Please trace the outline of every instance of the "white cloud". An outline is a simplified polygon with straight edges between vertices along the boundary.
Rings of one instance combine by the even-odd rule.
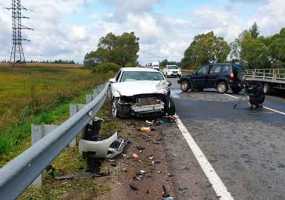
[[[267,3],[262,6],[258,9],[258,11],[254,17],[250,21],[250,23],[257,22],[261,29],[264,34],[269,35],[279,32],[282,27],[285,27],[285,1],[283,0],[267,0]]]
[[[140,39],[140,60],[144,63],[167,58],[171,60],[178,60],[182,58],[184,51],[188,46],[195,35],[213,30],[217,34],[224,37],[227,41],[231,42],[239,35],[242,30],[247,29],[255,20],[259,25],[263,33],[268,34],[277,32],[280,28],[285,26],[285,4],[284,0],[263,0],[264,3],[253,16],[244,21],[239,16],[240,10],[222,8],[206,7],[199,7],[188,15],[183,15],[175,17],[167,14],[159,14],[154,11],[154,6],[162,2],[162,0],[100,0],[110,6],[109,11],[102,14],[94,13],[86,13],[86,18],[92,16],[92,20],[88,19],[89,23],[72,22],[72,16],[76,16],[79,9],[92,0],[36,0],[24,0],[25,7],[31,8],[32,12],[26,14],[32,18],[25,23],[36,30],[25,35],[33,41],[24,45],[25,50],[28,58],[51,59],[74,59],[81,62],[86,52],[95,48],[98,42],[99,38],[110,32],[117,34],[124,32],[134,32]],[[0,12],[0,57],[9,56],[10,46],[10,19],[8,11]],[[228,0],[230,1],[246,3],[245,1]]]

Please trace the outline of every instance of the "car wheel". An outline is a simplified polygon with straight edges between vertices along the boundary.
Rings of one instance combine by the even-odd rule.
[[[185,81],[182,81],[180,86],[182,91],[185,92],[186,92],[191,89],[191,87],[188,81],[184,80]]]
[[[166,113],[169,115],[175,115],[176,113],[176,109],[174,101],[170,98],[168,102],[168,107],[167,105],[165,112],[166,110],[165,114]]]
[[[228,87],[226,83],[227,82],[222,81],[218,83],[217,87],[217,91],[220,93],[226,93],[228,89]]]
[[[112,102],[112,114],[113,118],[119,117],[118,116],[118,99],[114,99]]]

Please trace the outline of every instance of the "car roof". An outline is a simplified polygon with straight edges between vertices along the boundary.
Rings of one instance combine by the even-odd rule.
[[[159,72],[157,70],[150,68],[135,67],[125,67],[120,69],[122,70],[120,71],[138,71],[153,72]]]

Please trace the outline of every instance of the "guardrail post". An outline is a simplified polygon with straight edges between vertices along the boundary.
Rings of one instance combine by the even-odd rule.
[[[33,145],[47,135],[59,126],[55,125],[36,125],[32,124],[31,133],[32,131],[32,145]],[[37,187],[41,187],[42,183],[42,175],[41,175],[36,178],[32,184],[32,186]]]
[[[71,117],[77,113],[79,111],[86,105],[84,104],[70,104],[70,108],[69,109],[70,113],[70,117]],[[76,145],[76,136],[71,143],[68,145],[71,147],[75,147]]]

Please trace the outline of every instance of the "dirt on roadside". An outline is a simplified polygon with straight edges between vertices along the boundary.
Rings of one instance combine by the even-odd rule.
[[[152,126],[153,130],[149,133],[140,131],[140,127],[148,127],[145,121],[141,120],[140,121],[134,120],[122,120],[122,128],[119,134],[127,139],[131,142],[125,153],[115,160],[110,161],[106,161],[106,167],[111,169],[112,175],[108,178],[110,182],[109,186],[111,190],[104,194],[96,197],[96,199],[103,200],[158,200],[162,199],[163,193],[163,185],[165,187],[170,196],[175,196],[174,187],[172,180],[173,179],[172,175],[168,170],[165,151],[164,150],[161,132],[162,126]]]

